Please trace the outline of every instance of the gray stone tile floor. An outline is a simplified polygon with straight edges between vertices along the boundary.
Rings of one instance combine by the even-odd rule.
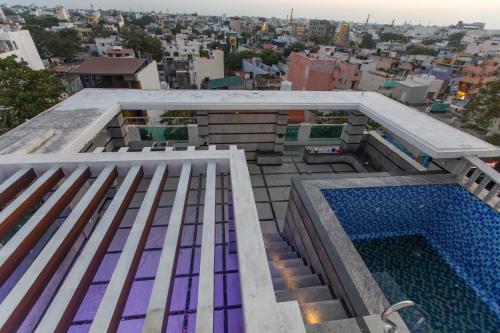
[[[327,178],[337,173],[355,172],[350,165],[344,163],[338,164],[305,164],[301,155],[285,155],[281,166],[259,166],[253,161],[248,161],[248,167],[262,231],[264,233],[274,233],[283,230],[289,197],[292,177],[307,175],[321,176]],[[203,220],[204,179],[193,173],[191,181],[186,212],[186,221],[190,223],[199,223]],[[228,216],[230,192],[230,178],[226,175],[217,174],[216,183],[216,218],[218,222],[227,221]],[[155,218],[155,224],[168,224],[168,220],[175,196],[179,175],[172,175],[167,178],[165,188],[160,200],[160,207]],[[127,214],[128,219],[133,222],[133,213],[137,213],[144,197],[149,183],[149,179],[144,179],[139,186],[138,193],[135,194]]]
[[[253,161],[248,161],[248,166],[251,176],[251,180],[262,230],[263,233],[273,233],[282,231],[286,214],[292,177],[296,177],[302,175],[310,175],[321,176],[326,178],[337,173],[355,172],[349,164],[342,163],[338,164],[308,164],[304,162],[301,155],[286,155],[283,159],[283,164],[279,166],[259,166]]]

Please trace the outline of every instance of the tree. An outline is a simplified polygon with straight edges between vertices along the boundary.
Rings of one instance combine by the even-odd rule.
[[[237,52],[231,53],[228,55],[224,57],[225,67],[228,70],[241,70],[242,66],[242,60],[244,59],[248,59],[256,56],[258,55],[251,51],[243,51],[241,52]]]
[[[105,38],[110,36],[112,32],[101,24],[96,24],[98,25],[89,25],[89,28],[91,28],[91,32],[90,35],[91,39],[100,38]]]
[[[26,62],[19,62],[13,55],[4,59],[0,59],[0,134],[2,134],[51,107],[60,101],[64,88],[61,82],[53,73],[48,70],[42,70],[36,71],[31,69]]]
[[[330,40],[329,42],[328,38],[321,36],[313,36],[309,38],[308,39],[308,40],[316,44],[316,45],[325,44],[327,45],[330,44]]]
[[[33,25],[29,25],[24,27],[29,30],[37,48],[41,56],[45,58],[54,56],[61,57],[68,60],[72,60],[80,47],[80,40],[79,33],[73,29],[63,29],[56,32],[48,31],[38,26]]]
[[[270,66],[276,64],[283,59],[283,55],[281,53],[272,51],[273,50],[265,50],[259,53],[259,57],[261,58],[263,63]]]
[[[376,47],[376,43],[373,39],[373,37],[371,34],[367,33],[365,33],[362,38],[362,40],[359,46],[361,48],[368,49],[372,49]]]
[[[285,48],[283,55],[284,57],[288,57],[291,53],[292,52],[300,52],[304,50],[305,49],[305,45],[303,43],[299,42],[295,42],[287,48]]]
[[[473,101],[470,102],[464,112],[464,121],[468,123],[472,123],[484,129],[487,129],[496,123],[496,122],[500,117],[500,81],[495,81],[490,83],[482,89],[480,91]]]
[[[427,47],[419,45],[411,45],[407,47],[406,50],[409,53],[407,54],[418,55],[428,55],[435,56],[439,53],[437,51],[429,47]]]
[[[137,26],[141,27],[143,29],[148,25],[152,23],[154,23],[154,18],[148,15],[145,15],[141,17],[141,18],[133,20],[130,23]]]
[[[382,33],[378,36],[380,37],[380,41],[385,42],[394,42],[407,43],[409,38],[401,34],[391,33]]]
[[[457,32],[459,33],[450,34],[452,35],[448,36],[448,47],[454,48],[459,52],[463,50],[464,48],[462,44],[461,45],[461,41],[465,34],[461,32]]]
[[[24,17],[26,25],[30,25],[37,26],[44,28],[49,28],[53,26],[57,26],[59,21],[57,17],[51,16],[41,16],[37,17],[30,15],[25,15]]]
[[[144,32],[139,27],[131,25],[125,25],[121,30],[119,36],[123,41],[126,47],[134,49],[135,53],[142,54],[148,53],[156,60],[161,60],[163,54],[162,49],[161,41],[159,39],[152,37]]]

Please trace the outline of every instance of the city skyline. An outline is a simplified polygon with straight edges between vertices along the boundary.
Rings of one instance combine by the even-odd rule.
[[[375,6],[371,0],[363,0],[348,3],[323,0],[313,0],[309,1],[297,0],[284,1],[280,0],[271,3],[261,0],[257,0],[250,2],[230,2],[226,0],[213,0],[209,2],[203,2],[195,0],[187,0],[180,3],[166,3],[154,0],[106,0],[93,3],[95,8],[104,10],[111,9],[143,11],[149,11],[153,10],[175,13],[189,13],[196,12],[203,15],[237,15],[274,17],[285,18],[290,12],[291,8],[294,8],[294,17],[352,21],[353,22],[364,22],[369,13],[371,23],[390,24],[394,18],[396,24],[400,25],[405,22],[413,24],[432,25],[446,25],[455,24],[460,20],[467,22],[485,22],[487,29],[500,29],[500,21],[495,13],[500,12],[500,2],[493,0],[480,0],[473,2],[466,2],[462,0],[444,0],[437,2],[429,0],[420,0],[416,9],[415,4],[402,1],[384,0],[377,1]],[[63,5],[69,8],[89,8],[91,2],[84,5],[80,2],[73,0],[48,0],[35,4],[51,6]],[[3,1],[7,5],[30,5],[33,0],[18,0],[16,1]]]

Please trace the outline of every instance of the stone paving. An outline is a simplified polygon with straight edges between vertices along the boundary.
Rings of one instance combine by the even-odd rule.
[[[345,163],[325,164],[308,164],[304,162],[301,155],[293,155],[283,157],[283,164],[278,166],[260,166],[253,162],[248,160],[248,166],[262,230],[263,233],[274,233],[282,230],[286,213],[290,190],[291,182],[291,178],[303,175],[311,175],[328,177],[334,174],[355,172],[351,165]]]

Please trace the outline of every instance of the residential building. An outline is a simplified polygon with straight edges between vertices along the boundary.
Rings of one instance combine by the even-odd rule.
[[[134,51],[133,49],[129,48],[124,48],[121,46],[114,46],[112,47],[107,49],[105,55],[106,57],[113,58],[135,58]]]
[[[240,18],[238,17],[230,17],[229,20],[229,25],[231,29],[232,30],[236,32],[241,32],[242,26],[242,22]]]
[[[336,82],[335,89],[349,89],[354,90],[358,88],[358,85],[361,79],[362,73],[360,70],[362,64],[344,62],[340,62],[335,71],[335,78]]]
[[[0,137],[1,270],[0,331],[75,331],[176,332],[202,330],[210,332],[283,333],[327,332],[335,331],[377,333],[389,330],[411,331],[396,309],[406,307],[417,312],[415,323],[430,315],[436,321],[426,321],[425,331],[440,327],[450,333],[457,324],[468,331],[494,332],[498,324],[496,287],[500,279],[490,262],[497,258],[500,175],[482,160],[500,157],[500,149],[403,104],[375,92],[183,90],[85,89]],[[287,124],[289,112],[306,108],[321,113],[344,110],[345,124]],[[124,112],[156,109],[192,113],[195,117],[163,117],[163,124],[128,124]],[[435,295],[432,305],[415,305],[416,299],[427,299],[430,287]],[[442,309],[451,304],[460,311],[454,316],[442,316]],[[391,297],[396,283],[398,293],[412,298],[402,303]],[[382,254],[391,267],[390,273],[377,269]],[[378,132],[367,129],[369,118],[381,125]],[[140,132],[140,147],[131,146],[131,137]],[[440,281],[449,281],[453,292],[441,286]],[[419,270],[418,278],[408,273],[408,269]],[[486,324],[464,319],[481,317]],[[438,255],[441,249],[450,256]]]
[[[289,65],[288,69],[287,80],[292,82],[292,90],[311,90],[326,91],[333,90],[336,84],[335,77],[336,59],[331,57],[325,57],[311,58],[304,54],[292,52],[289,58]]]
[[[496,37],[488,40],[480,40],[474,41],[468,44],[465,50],[467,54],[483,57],[492,56],[500,56],[500,37]]]
[[[394,88],[391,92],[391,94],[394,98],[403,103],[413,105],[424,104],[429,86],[429,85],[412,79],[408,79],[403,81],[397,81]]]
[[[121,88],[144,89],[160,89],[160,84],[157,67],[155,61],[148,63],[146,59],[124,58],[119,58],[100,57],[96,58],[89,58],[67,72],[71,74],[75,74],[79,75],[84,88]]]
[[[293,52],[289,57],[289,64],[287,80],[292,81],[292,90],[317,90],[321,91],[325,90],[344,89],[356,89],[361,78],[361,64],[355,63],[349,63],[334,57],[318,56],[311,54],[308,57],[306,54]]]
[[[14,56],[21,60],[25,61],[32,69],[37,70],[44,69],[44,65],[41,59],[37,49],[28,30],[20,30],[12,31],[0,29],[0,58],[3,59],[10,56]]]
[[[115,46],[118,46],[119,44],[117,36],[112,36],[108,37],[96,37],[95,39],[95,43],[97,50],[98,57],[99,56],[105,56],[108,49],[109,49]]]
[[[363,71],[358,87],[359,90],[370,91],[386,91],[391,89],[395,87],[395,82],[394,75],[383,71],[374,70],[372,71]]]
[[[193,66],[194,84],[200,89],[202,81],[207,78],[211,80],[224,78],[224,52],[220,50],[214,50],[205,57],[195,57],[193,60]]]
[[[314,36],[326,38],[328,40],[332,40],[335,34],[336,25],[333,23],[327,20],[320,20],[314,19],[309,21],[309,25],[307,31],[309,36]]]
[[[499,57],[494,59],[490,59],[482,60],[472,64],[467,64],[462,67],[462,73],[463,77],[458,86],[459,91],[456,93],[461,97],[472,97],[479,92],[479,90],[487,84],[498,79],[500,67],[500,61]]]

